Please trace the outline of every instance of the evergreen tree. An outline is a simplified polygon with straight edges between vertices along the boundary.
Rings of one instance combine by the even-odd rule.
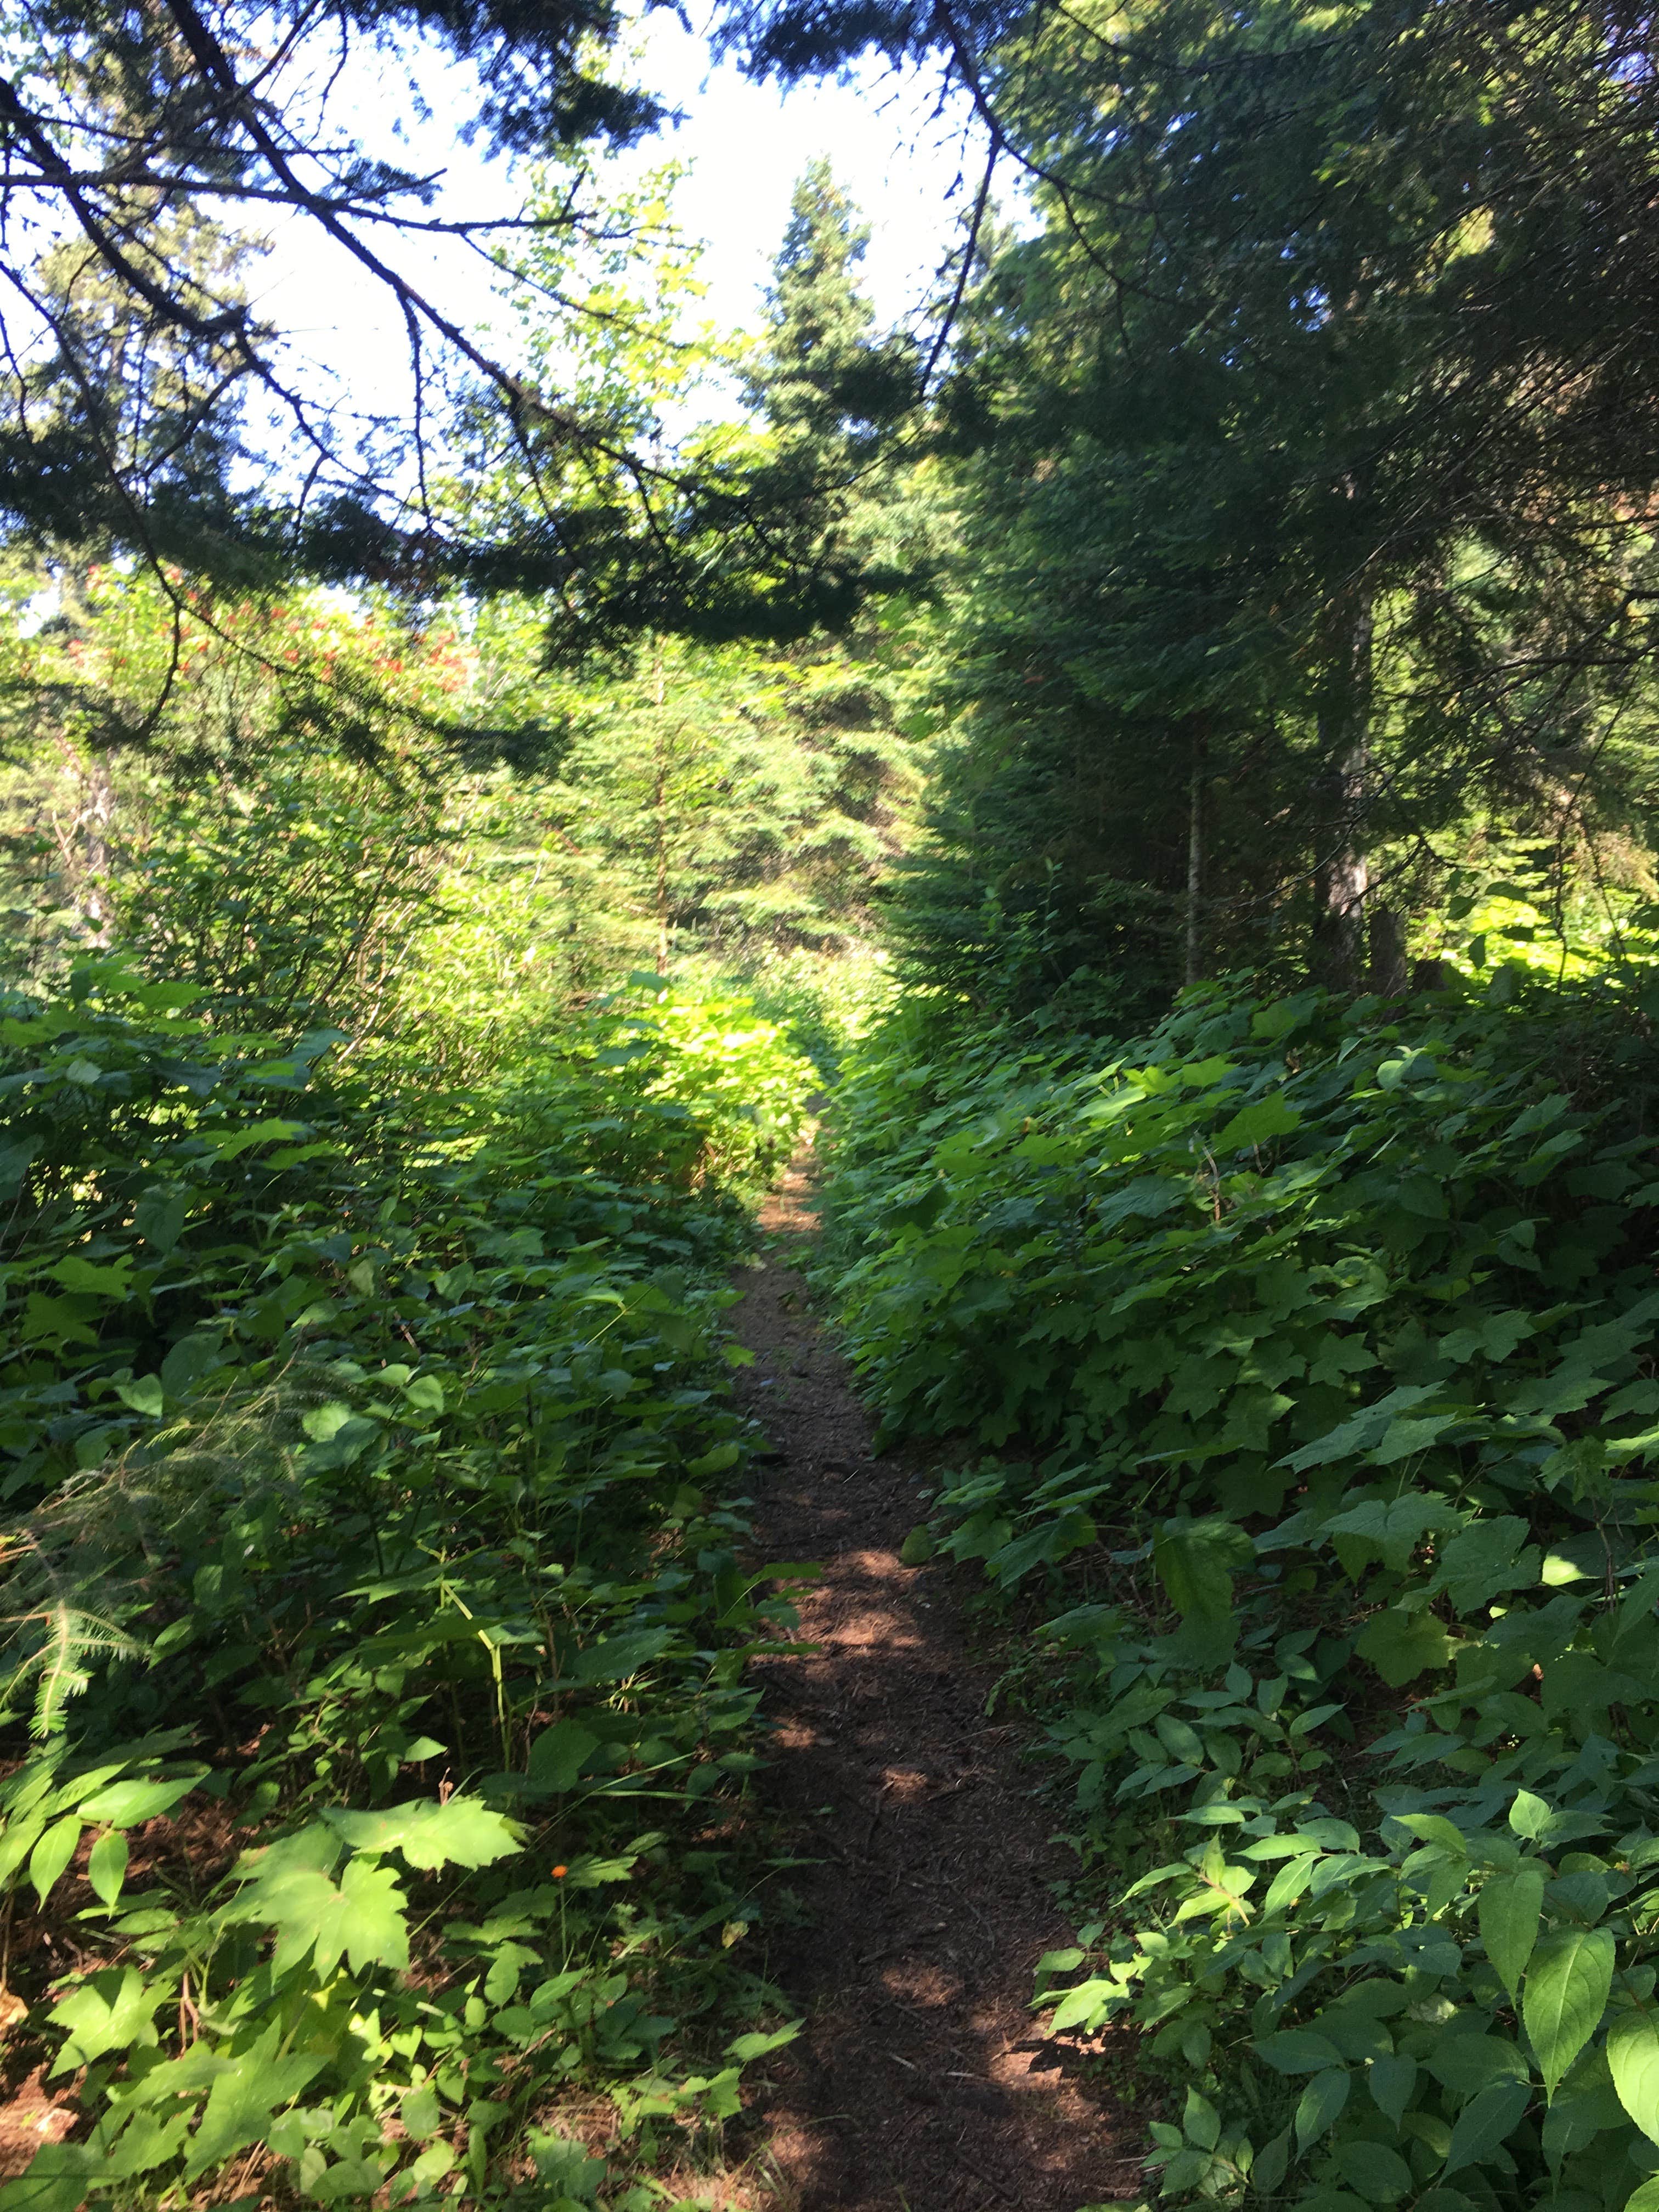
[[[1009,899],[1060,969],[1127,958],[1165,988],[1217,961],[1294,959],[1348,989],[1363,980],[1370,915],[1379,981],[1398,981],[1399,936],[1387,908],[1411,896],[1435,837],[1480,810],[1640,805],[1649,758],[1638,733],[1650,658],[1649,500],[1659,478],[1658,392],[1641,392],[1605,300],[1581,299],[1616,207],[1633,223],[1654,181],[1650,70],[1620,86],[1618,39],[1564,13],[1540,31],[1534,10],[1355,7],[1334,20],[1291,4],[1216,13],[1200,0],[1163,0],[1127,39],[1107,42],[1068,15],[1034,15],[975,75],[988,113],[1039,176],[1040,235],[1006,249],[965,343],[953,416],[978,453],[968,472],[969,571],[961,612],[966,743],[953,757],[971,812],[945,839],[1006,930]],[[1098,922],[1127,903],[1145,926],[1127,945]],[[1610,434],[1613,385],[1638,410],[1624,439]]]
[[[826,641],[771,656],[745,644],[712,649],[662,640],[643,649],[634,672],[576,703],[568,750],[542,801],[557,846],[548,861],[632,941],[634,956],[664,970],[691,952],[741,963],[798,945],[834,951],[867,931],[873,884],[901,839],[916,778],[911,750],[895,729],[880,688]]]
[[[229,502],[231,474],[245,456],[240,439],[246,386],[236,343],[222,322],[216,336],[199,338],[118,277],[85,236],[61,239],[41,258],[30,279],[50,339],[38,354],[12,367],[11,413],[43,449],[97,451],[138,510],[160,520],[171,507],[188,510],[199,528],[210,514],[222,521]],[[254,242],[214,222],[192,204],[169,204],[153,194],[132,211],[125,250],[150,276],[165,281],[202,322],[247,310],[246,274]],[[131,515],[122,524],[102,494],[84,501],[82,480],[52,477],[30,515],[35,539],[97,558],[131,541]]]
[[[848,585],[840,620],[850,619],[865,590],[903,590],[924,580],[933,561],[923,505],[894,434],[915,412],[918,364],[913,343],[901,334],[878,332],[872,304],[858,281],[870,231],[822,156],[810,164],[797,183],[767,298],[765,331],[744,368],[744,393],[769,431],[750,478],[765,506],[796,518],[795,528],[815,544],[817,559]]]
[[[690,953],[744,963],[794,948],[837,949],[866,932],[879,878],[906,841],[919,781],[918,749],[899,702],[910,644],[898,609],[800,633],[799,611],[782,610],[777,645],[649,635],[600,668],[546,671],[526,646],[529,611],[503,603],[486,621],[483,679],[490,719],[540,726],[558,771],[545,790],[548,878],[563,884],[575,941],[612,935],[605,957],[665,965]],[[581,346],[569,349],[564,321],[529,328],[528,350],[562,347],[563,374],[577,391],[632,414],[634,430],[652,435],[659,401],[689,410],[702,380],[736,357],[757,421],[714,426],[687,442],[751,482],[768,482],[773,509],[791,513],[822,577],[868,575],[878,557],[897,568],[930,528],[928,500],[878,447],[871,392],[911,390],[908,356],[881,339],[857,274],[868,232],[822,161],[799,184],[757,340],[728,339],[690,320],[701,294],[696,257],[673,220],[672,168],[649,179],[623,204],[623,229],[648,229],[655,252],[574,261],[540,240],[524,257],[539,287],[580,305]],[[498,531],[533,503],[534,484],[507,467],[471,495],[499,502]]]

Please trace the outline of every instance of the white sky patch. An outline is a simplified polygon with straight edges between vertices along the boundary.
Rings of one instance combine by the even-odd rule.
[[[747,82],[732,62],[712,69],[706,43],[665,10],[648,19],[642,79],[687,118],[680,126],[665,130],[654,143],[691,166],[678,202],[686,232],[708,242],[703,265],[712,319],[725,325],[752,323],[786,225],[793,186],[809,162],[822,155],[862,210],[873,232],[864,274],[881,322],[902,322],[927,302],[933,273],[950,251],[978,185],[984,149],[959,102],[937,116],[934,87],[866,64],[848,82],[803,85],[787,92]]]
[[[937,114],[935,86],[866,64],[842,81],[805,85],[787,92],[745,80],[732,63],[712,66],[706,39],[659,9],[641,26],[638,78],[683,116],[616,164],[624,179],[672,159],[690,165],[675,205],[686,235],[707,241],[701,274],[709,290],[700,313],[720,330],[755,326],[798,176],[820,154],[863,210],[873,233],[864,270],[866,285],[883,324],[907,321],[925,306],[978,185],[983,147],[960,102]],[[303,216],[282,217],[252,281],[258,308],[289,336],[291,379],[316,397],[336,397],[345,442],[373,416],[407,419],[412,396],[406,323],[392,294]],[[472,110],[469,73],[428,52],[409,58],[363,48],[330,103],[335,127],[356,131],[368,152],[442,178],[430,216],[449,220],[518,212],[521,188],[507,162],[486,161],[457,136]],[[471,331],[490,326],[495,346],[508,346],[515,318],[498,296],[499,273],[459,240],[399,235],[388,226],[367,226],[363,238],[441,311]]]

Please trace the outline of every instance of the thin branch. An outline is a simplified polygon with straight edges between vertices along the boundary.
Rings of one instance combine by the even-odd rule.
[[[925,399],[962,307],[975,261],[982,224],[988,209],[994,173],[1000,149],[993,139],[969,225],[968,233],[961,249],[961,264],[954,289],[920,380],[920,397]]]

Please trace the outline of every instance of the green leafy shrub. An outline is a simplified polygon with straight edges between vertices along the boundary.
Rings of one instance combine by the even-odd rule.
[[[855,945],[833,956],[802,947],[712,971],[714,979],[738,989],[766,1019],[778,1023],[815,1066],[826,1085],[837,1083],[850,1050],[889,1007],[895,990],[892,971],[884,951]],[[690,963],[688,972],[695,976],[698,964]]]
[[[301,2202],[489,2201],[658,2203],[560,2130],[561,2097],[607,2098],[626,2167],[648,2162],[653,2137],[733,2112],[738,2069],[768,2039],[731,2031],[766,1999],[730,1952],[760,1914],[754,1865],[728,1839],[752,1765],[744,1658],[787,1606],[738,1563],[745,1425],[726,1401],[720,1268],[743,1230],[727,1188],[789,1144],[791,1103],[811,1079],[769,1030],[687,1009],[565,1040],[534,1085],[430,1100],[392,1092],[320,1035],[295,1048],[205,1034],[180,992],[105,969],[84,971],[64,1003],[16,1006],[0,1026],[6,1352],[0,1370],[9,1775],[0,1788],[0,1855],[22,2034],[76,2089],[89,2133],[44,2151],[0,2204],[155,2203],[216,2176],[282,2171]]]
[[[1488,993],[1395,1008],[1202,994],[1104,1070],[979,1049],[945,1060],[878,1045],[855,1077],[832,1199],[836,1277],[850,1341],[891,1431],[974,1434],[1003,1450],[943,1492],[939,1534],[1004,1593],[1042,1591],[1047,1624],[1026,1674],[1049,1717],[1048,1749],[1073,1770],[1088,1915],[1075,1946],[1045,1960],[1043,2002],[1059,2030],[1133,2021],[1178,2087],[1152,2159],[1171,2199],[1254,2197],[1323,2212],[1410,2202],[1450,2212],[1547,2201],[1580,2211],[1659,2203],[1659,2021],[1650,1959],[1659,1903],[1659,1626],[1649,1531],[1659,1513],[1653,1229],[1651,980],[1639,974],[1553,993],[1503,970]]]

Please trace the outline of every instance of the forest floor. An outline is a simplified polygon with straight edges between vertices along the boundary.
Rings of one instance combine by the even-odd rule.
[[[1065,2212],[1137,2198],[1142,2125],[1117,2109],[1105,2084],[1088,2080],[1075,2051],[1043,2038],[1030,2006],[1036,1960],[1071,1937],[1049,1891],[1071,1865],[1021,1755],[1022,1729],[986,1716],[995,1671],[974,1652],[955,1570],[947,1563],[907,1569],[899,1550],[925,1510],[926,1468],[902,1454],[872,1456],[871,1418],[853,1391],[848,1369],[813,1316],[799,1268],[815,1231],[810,1155],[802,1156],[762,1218],[768,1250],[730,1321],[755,1358],[738,1385],[777,1454],[753,1484],[758,1559],[821,1562],[821,1578],[798,1589],[798,1647],[758,1662],[772,1730],[766,1793],[802,1863],[791,1877],[801,1918],[775,1934],[766,1971],[806,2019],[799,2039],[770,2062],[753,2106],[788,2212]]]

